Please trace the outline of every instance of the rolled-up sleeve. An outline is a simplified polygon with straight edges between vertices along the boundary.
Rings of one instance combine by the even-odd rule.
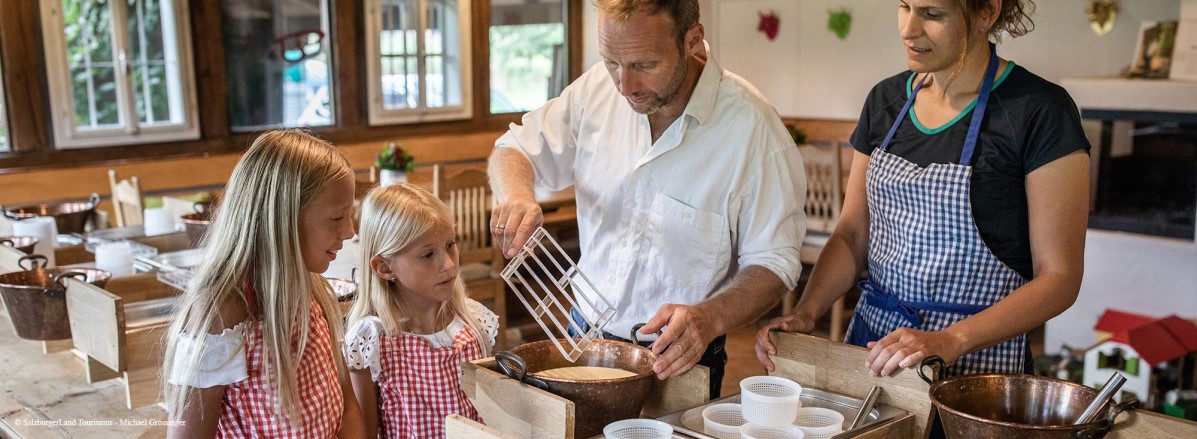
[[[806,178],[799,151],[791,144],[781,144],[775,139],[763,139],[772,144],[762,164],[758,182],[750,183],[741,201],[737,229],[738,263],[740,267],[759,266],[770,270],[782,280],[788,289],[795,289],[801,273],[800,250],[806,231],[805,199],[806,191]]]

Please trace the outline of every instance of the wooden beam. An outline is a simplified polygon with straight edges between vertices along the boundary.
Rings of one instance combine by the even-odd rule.
[[[0,21],[0,50],[2,56],[4,88],[7,114],[21,117],[8,117],[8,130],[11,150],[15,152],[30,152],[49,144],[48,105],[48,96],[45,84],[45,69],[43,56],[38,1],[4,1]]]
[[[190,25],[192,32],[192,48],[196,82],[196,102],[202,139],[223,138],[230,135],[226,77],[222,30],[221,0],[200,0],[189,2]]]
[[[358,49],[363,47],[361,30],[365,19],[361,1],[332,1],[330,24],[333,44],[332,57],[333,68],[336,73],[333,84],[335,90],[332,97],[337,126],[344,127],[366,125],[365,113],[367,106],[366,82],[364,81],[366,68],[365,54]]]

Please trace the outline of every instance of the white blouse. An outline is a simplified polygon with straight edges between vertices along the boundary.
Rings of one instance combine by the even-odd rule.
[[[380,339],[385,333],[383,322],[376,316],[367,316],[353,324],[346,332],[343,348],[347,366],[351,369],[361,370],[369,368],[373,382],[377,382],[381,367],[379,351]],[[495,345],[499,322],[498,316],[479,302],[467,298],[467,308],[478,321],[478,325],[484,330],[491,346]],[[430,334],[406,334],[422,338],[434,349],[451,347],[457,335],[468,326],[458,316],[443,330]]]
[[[175,385],[185,384],[195,388],[208,388],[221,385],[229,385],[248,378],[248,371],[246,363],[245,338],[244,334],[246,322],[243,321],[231,328],[226,328],[219,334],[208,334],[199,356],[199,360],[192,377],[188,381],[188,375],[192,369],[191,360],[197,348],[194,338],[184,332],[179,332],[176,343],[176,350],[168,383]]]

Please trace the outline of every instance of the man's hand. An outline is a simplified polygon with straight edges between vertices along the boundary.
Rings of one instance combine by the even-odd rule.
[[[666,304],[661,306],[656,314],[638,332],[642,334],[651,334],[663,329],[663,334],[652,344],[652,351],[659,357],[653,365],[654,371],[661,380],[680,375],[690,370],[699,360],[705,351],[709,343],[719,335],[714,318],[698,307],[673,304]]]
[[[536,229],[543,224],[543,213],[539,205],[534,198],[529,199],[510,199],[496,206],[492,212],[490,228],[494,236],[494,242],[499,245],[505,257],[509,259],[514,257]]]

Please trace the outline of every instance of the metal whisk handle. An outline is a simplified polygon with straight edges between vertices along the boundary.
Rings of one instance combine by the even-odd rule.
[[[1074,421],[1074,425],[1084,424],[1093,421],[1100,408],[1120,389],[1127,379],[1119,373],[1115,372],[1105,384],[1097,396],[1089,405],[1081,415]]]

